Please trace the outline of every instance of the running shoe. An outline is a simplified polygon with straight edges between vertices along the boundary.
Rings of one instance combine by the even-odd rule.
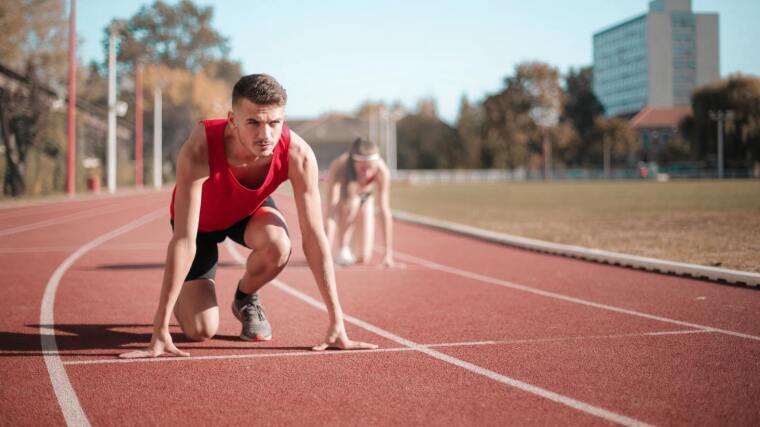
[[[239,300],[233,298],[232,307],[232,311],[235,316],[242,324],[242,330],[240,336],[241,339],[249,341],[268,341],[272,339],[272,330],[259,299],[258,292]]]

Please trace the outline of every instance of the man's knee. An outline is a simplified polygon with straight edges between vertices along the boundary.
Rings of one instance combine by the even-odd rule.
[[[216,333],[218,329],[218,325],[203,325],[199,327],[189,328],[184,330],[184,333],[187,338],[193,341],[205,341],[212,338]]]
[[[268,241],[261,247],[254,250],[253,255],[264,259],[266,265],[274,269],[280,269],[284,268],[290,258],[291,250],[291,242],[287,234],[283,233],[281,235]]]
[[[286,235],[281,238],[271,242],[267,246],[265,255],[270,265],[271,265],[279,269],[284,268],[290,257],[292,251],[290,239]]]

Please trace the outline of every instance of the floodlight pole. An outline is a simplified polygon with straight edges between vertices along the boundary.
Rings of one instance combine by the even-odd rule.
[[[395,176],[397,171],[397,117],[397,112],[393,111],[390,116],[390,121],[389,125],[390,129],[390,142],[389,140],[390,153],[388,158],[389,166],[392,176]]]
[[[604,171],[604,175],[605,179],[610,179],[611,159],[610,146],[607,134],[603,135],[603,153]]]
[[[76,28],[75,24],[76,18],[76,0],[70,0],[69,40],[69,83],[68,124],[67,170],[67,180],[66,182],[67,194],[74,195],[75,191],[76,157],[76,140],[75,138],[76,124],[75,116],[76,112],[76,63],[75,59],[76,37]]]
[[[377,121],[376,116],[376,112],[371,109],[370,108],[369,115],[369,134],[368,139],[373,142],[377,143],[376,133]]]
[[[143,69],[142,62],[138,60],[136,65],[135,88],[136,101],[135,126],[135,185],[138,189],[143,187],[143,100],[142,79]]]
[[[733,117],[733,110],[709,110],[708,113],[711,120],[717,121],[718,125],[717,144],[717,170],[718,178],[723,180],[724,174],[724,140],[723,129],[724,121]]]
[[[115,50],[116,26],[112,24],[110,27],[110,31],[108,49],[108,124],[107,147],[107,182],[108,192],[112,194],[116,192],[116,59]]]
[[[155,190],[161,189],[162,185],[162,91],[161,84],[159,81],[154,88],[154,117],[153,140],[153,182]]]
[[[552,180],[552,159],[551,146],[548,135],[548,130],[546,127],[542,127],[542,148],[544,160],[544,180]]]

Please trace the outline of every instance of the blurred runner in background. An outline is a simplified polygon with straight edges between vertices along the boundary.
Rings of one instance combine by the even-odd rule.
[[[394,265],[392,245],[392,218],[389,204],[390,176],[388,167],[380,156],[378,147],[375,143],[362,139],[356,139],[349,150],[334,160],[329,167],[326,180],[325,228],[330,248],[335,249],[336,239],[338,252],[334,259],[337,264],[347,266],[357,263],[368,264],[372,258],[375,230],[374,231],[375,198],[379,198],[380,227],[385,249],[382,264],[388,268]]]

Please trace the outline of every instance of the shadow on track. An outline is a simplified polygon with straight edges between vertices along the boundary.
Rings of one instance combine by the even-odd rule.
[[[96,267],[90,270],[136,270],[159,269],[164,270],[164,263],[162,262],[160,263],[146,263],[124,264],[108,264],[100,265]],[[220,262],[216,265],[219,267],[239,267],[239,264],[226,262]]]
[[[144,348],[151,339],[151,324],[56,324],[54,328],[56,332],[56,344],[61,355],[70,356],[74,355],[91,356],[97,355],[114,356],[126,350],[130,350]],[[173,341],[183,349],[215,350],[237,350],[241,349],[263,351],[305,351],[311,349],[311,346],[270,346],[271,343],[249,343],[242,340],[237,335],[216,335],[211,340],[201,343],[189,340],[180,331],[176,330],[172,334]],[[24,325],[31,329],[29,333],[0,331],[0,357],[25,356],[42,356],[39,329],[40,325],[34,324]],[[238,346],[213,346],[215,341],[237,342],[247,344]],[[90,352],[104,349],[109,352],[104,353]],[[139,331],[128,331],[139,327]],[[86,351],[86,353],[75,353],[78,351]],[[172,329],[178,329],[173,324]]]

